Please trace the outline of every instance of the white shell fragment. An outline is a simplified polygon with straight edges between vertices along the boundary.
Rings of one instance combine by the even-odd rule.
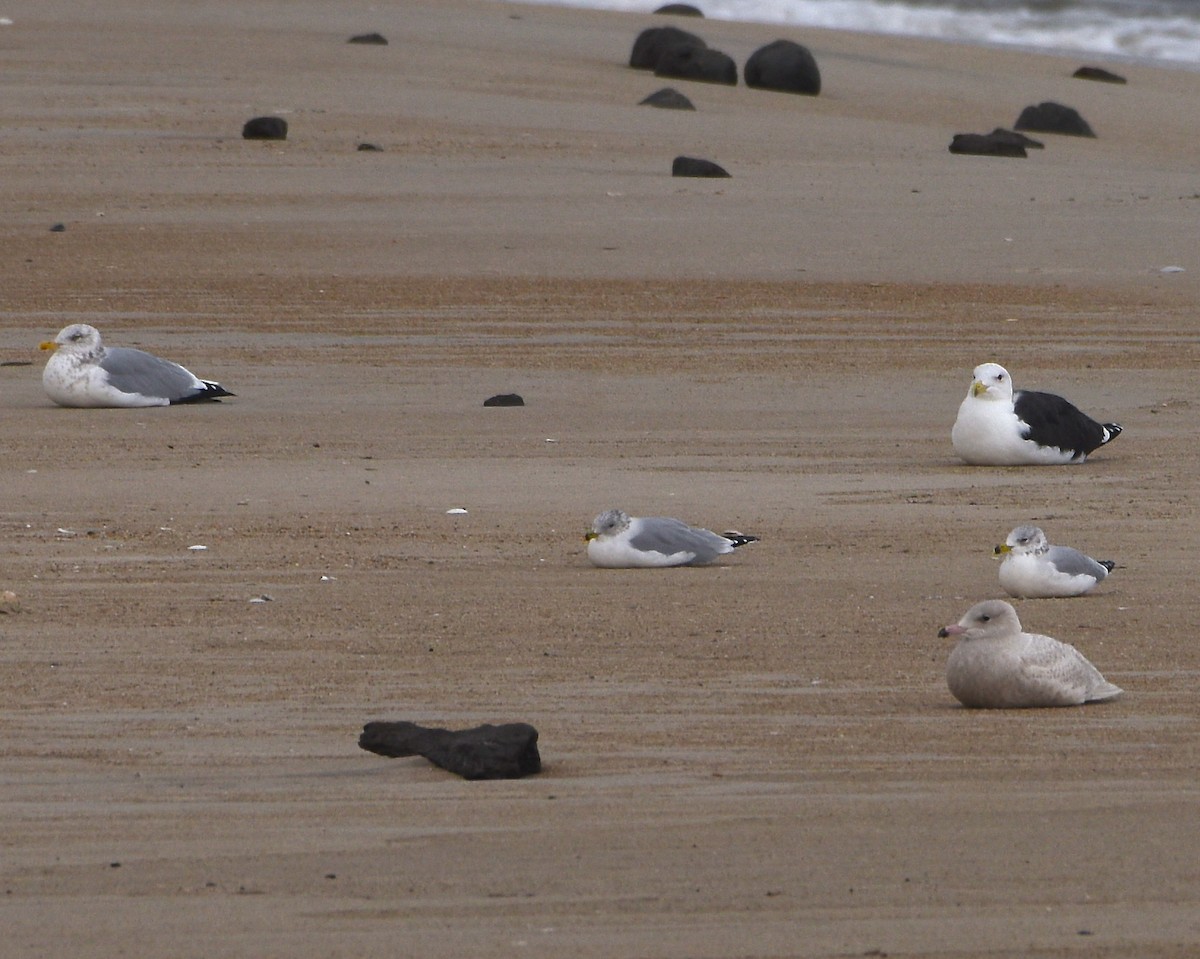
[[[468,513],[468,510],[464,508],[451,508],[446,511],[447,515],[464,515]]]

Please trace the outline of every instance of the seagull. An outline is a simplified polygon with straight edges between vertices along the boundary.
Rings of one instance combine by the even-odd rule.
[[[588,559],[596,566],[611,568],[659,567],[706,564],[742,545],[758,541],[758,537],[747,535],[734,531],[718,534],[703,528],[692,527],[678,519],[661,517],[632,517],[620,509],[610,509],[597,516],[586,535]]]
[[[48,396],[57,404],[68,407],[149,407],[212,400],[235,395],[214,382],[200,379],[180,365],[137,349],[103,346],[98,329],[86,324],[74,324],[64,328],[54,339],[40,344],[41,349],[54,351],[43,372],[43,385]]]
[[[1003,600],[988,600],[973,606],[956,624],[943,627],[937,635],[962,637],[949,654],[947,665],[947,680],[950,691],[964,706],[971,708],[1026,708],[1068,706],[1114,699],[1124,691],[1106,681],[1099,671],[1074,647],[1047,636],[1023,632],[1014,607]]]
[[[1009,373],[999,364],[985,363],[975,368],[971,387],[961,404],[952,431],[952,443],[957,453],[967,464],[994,466],[1067,464],[1084,462],[1089,454],[1121,433],[1123,427],[1114,423],[1102,424],[1090,418],[1065,399],[1054,394],[1023,390],[1014,393]]]
[[[1004,544],[995,546],[994,555],[1004,557],[999,570],[1000,584],[1010,596],[1026,598],[1065,597],[1081,595],[1091,590],[1111,572],[1116,564],[1110,560],[1096,560],[1071,547],[1050,545],[1042,529],[1031,525],[1023,525],[1012,530]]]

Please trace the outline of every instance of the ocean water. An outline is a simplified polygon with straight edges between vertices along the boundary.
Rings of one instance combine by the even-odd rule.
[[[821,27],[873,33],[921,36],[963,42],[1009,45],[1030,49],[1150,61],[1200,69],[1200,0],[683,0],[701,9],[707,18],[780,24],[795,27]],[[650,13],[667,0],[532,0],[560,5]]]

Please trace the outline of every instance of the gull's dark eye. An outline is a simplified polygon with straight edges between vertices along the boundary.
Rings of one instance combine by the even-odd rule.
[[[983,613],[979,618],[981,622],[985,622],[989,621],[991,617]]]

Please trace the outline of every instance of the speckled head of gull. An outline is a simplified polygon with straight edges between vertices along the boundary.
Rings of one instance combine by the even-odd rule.
[[[965,706],[973,708],[1030,708],[1069,706],[1114,699],[1123,691],[1108,681],[1075,647],[1047,636],[1024,632],[1014,608],[1004,600],[988,600],[974,606],[955,624],[943,627],[939,632],[940,637],[958,637],[958,642],[949,654],[946,675],[950,692]]]
[[[98,329],[86,324],[73,324],[60,331],[53,341],[42,342],[41,349],[54,351],[43,372],[43,385],[48,396],[58,405],[70,407],[147,407],[215,400],[234,395],[215,382],[198,378],[183,366],[137,349],[103,346]]]
[[[1116,423],[1100,424],[1060,396],[1049,393],[1025,390],[1015,392],[1007,369],[995,363],[985,363],[975,368],[971,386],[959,409],[952,431],[952,443],[959,456],[968,464],[990,466],[1082,464],[1090,453],[1114,439],[1123,429]]]
[[[995,546],[994,555],[1004,558],[999,570],[999,580],[1003,589],[1011,596],[1025,598],[1070,597],[1086,594],[1109,575],[1116,564],[1110,560],[1097,560],[1071,547],[1050,545],[1042,529],[1032,525],[1023,525],[1011,530],[1004,544]]]
[[[617,568],[691,566],[706,564],[744,544],[755,542],[759,538],[732,531],[718,534],[706,529],[693,527],[677,519],[662,517],[633,517],[618,509],[610,509],[597,516],[585,537],[589,560],[598,567]]]

